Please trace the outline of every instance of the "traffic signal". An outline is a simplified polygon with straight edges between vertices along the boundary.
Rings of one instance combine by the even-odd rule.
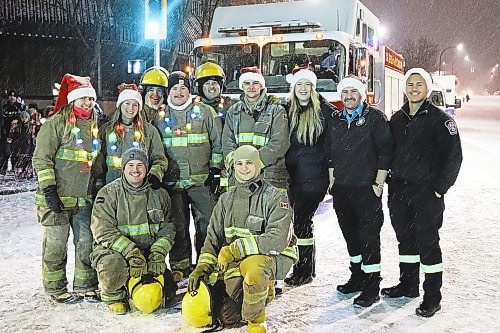
[[[167,39],[167,0],[145,0],[145,39]]]

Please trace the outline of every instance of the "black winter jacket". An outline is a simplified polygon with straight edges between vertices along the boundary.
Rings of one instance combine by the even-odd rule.
[[[330,167],[334,168],[335,183],[352,186],[362,186],[374,184],[378,169],[388,170],[392,161],[394,145],[387,119],[383,112],[364,103],[363,114],[352,121],[349,127],[347,121],[342,111],[337,111],[332,114],[330,120],[328,136],[329,144],[329,158],[331,161]]]
[[[336,108],[320,96],[320,115],[323,126],[323,131],[313,146],[302,144],[297,140],[297,129],[290,129],[290,147],[285,157],[286,167],[290,177],[290,187],[293,189],[310,192],[326,192],[328,185],[328,175],[327,146],[326,133],[328,133],[328,127],[327,120]],[[289,104],[286,109],[289,113]],[[290,121],[290,114],[288,118]]]
[[[445,194],[455,182],[458,175],[463,157],[460,138],[455,121],[447,114],[426,100],[413,117],[409,116],[409,106],[406,102],[401,109],[392,116],[390,124],[395,143],[395,154],[391,169],[391,181],[403,180],[409,183],[421,184],[432,187],[438,193]]]

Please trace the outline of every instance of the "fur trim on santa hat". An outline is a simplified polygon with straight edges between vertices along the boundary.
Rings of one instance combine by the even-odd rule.
[[[421,68],[412,68],[406,72],[403,82],[403,91],[407,92],[406,91],[406,84],[408,80],[409,77],[413,74],[417,74],[421,75],[425,82],[427,87],[427,97],[429,97],[431,93],[432,89],[433,83],[431,76],[425,69]]]
[[[243,91],[243,82],[246,81],[257,81],[261,84],[263,89],[266,88],[264,76],[261,74],[260,70],[256,67],[245,67],[240,70],[241,76],[240,74],[239,81],[239,89]]]
[[[351,77],[350,77],[342,79],[338,84],[337,87],[337,92],[341,93],[343,89],[350,87],[355,89],[360,93],[361,97],[361,102],[364,102],[366,99],[367,89],[365,84],[358,79]]]
[[[291,74],[288,74],[286,77],[287,82],[290,83],[290,87],[293,89],[295,85],[300,79],[304,79],[308,80],[312,84],[315,89],[316,87],[317,81],[317,77],[315,73],[308,68],[304,67],[295,71]]]
[[[96,93],[90,82],[90,77],[82,77],[70,74],[65,74],[62,79],[56,103],[54,108],[54,112],[50,116],[55,114],[64,106],[74,101],[79,98],[86,97],[91,97],[96,99]]]
[[[136,86],[134,85],[127,85],[120,93],[117,100],[116,107],[119,108],[122,102],[126,101],[127,100],[136,100],[139,104],[139,110],[142,110],[142,104],[143,106],[142,98],[141,94],[138,91]]]

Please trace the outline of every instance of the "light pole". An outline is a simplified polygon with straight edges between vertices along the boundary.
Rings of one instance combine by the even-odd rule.
[[[441,74],[442,56],[445,51],[451,49],[456,48],[458,50],[462,50],[463,48],[463,44],[461,43],[455,46],[451,46],[446,48],[441,51],[439,58],[439,64],[438,75],[442,75]]]

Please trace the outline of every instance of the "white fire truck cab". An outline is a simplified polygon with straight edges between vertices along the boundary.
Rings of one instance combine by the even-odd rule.
[[[367,84],[369,101],[383,109],[389,100],[391,109],[386,111],[389,115],[400,107],[403,97],[401,85],[404,69],[403,57],[391,52],[401,60],[396,61],[392,58],[392,67],[388,70],[400,75],[394,75],[399,82],[388,89],[382,85],[385,80],[385,48],[379,47],[378,38],[379,19],[365,6],[358,0],[310,0],[303,1],[224,7],[215,9],[209,37],[195,41],[192,60],[195,66],[210,61],[217,63],[224,69],[226,76],[226,95],[239,96],[238,81],[241,67],[258,66],[265,78],[268,92],[283,98],[289,95],[290,89],[285,77],[296,66],[310,66],[318,77],[317,90],[329,101],[336,104],[340,99],[340,92],[337,92],[337,84],[343,78],[352,74],[364,80]],[[393,102],[392,94],[396,94],[396,102]]]

